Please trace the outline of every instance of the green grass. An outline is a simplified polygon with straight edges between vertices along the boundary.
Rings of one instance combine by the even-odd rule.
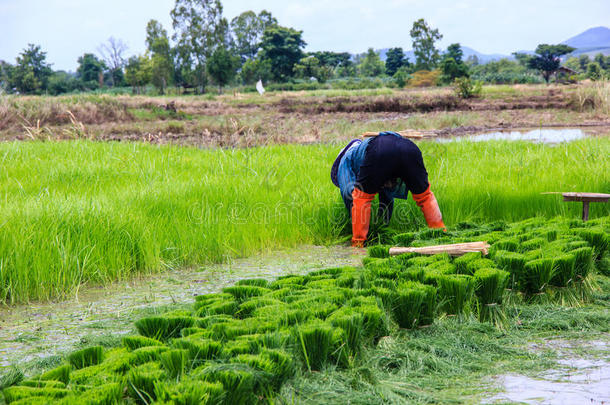
[[[81,285],[105,283],[174,267],[201,264],[304,243],[333,243],[349,234],[347,216],[337,190],[329,180],[329,169],[340,145],[279,146],[226,150],[202,150],[181,147],[75,141],[58,143],[52,142],[0,143],[0,302],[8,304],[70,296],[77,292]],[[545,191],[587,191],[608,192],[610,188],[610,138],[597,138],[552,147],[527,143],[507,142],[438,144],[433,142],[420,142],[432,186],[448,226],[467,220],[516,220],[537,215],[579,217],[581,208],[579,203],[563,203],[559,196],[539,194]],[[424,227],[423,217],[412,201],[396,203],[392,227],[402,232]],[[610,214],[609,205],[591,204],[591,218]]]

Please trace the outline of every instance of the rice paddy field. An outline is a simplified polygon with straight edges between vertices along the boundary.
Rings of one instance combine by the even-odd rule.
[[[610,333],[610,206],[592,203],[589,222],[580,221],[581,203],[563,203],[560,195],[541,193],[575,191],[610,192],[610,139],[608,135],[607,87],[572,88],[495,86],[486,89],[482,99],[467,102],[455,99],[446,90],[273,94],[262,101],[251,95],[166,99],[96,96],[81,98],[5,98],[0,105],[0,276],[0,316],[32,303],[73,300],[90,289],[188,269],[204,274],[207,265],[304,245],[346,245],[352,230],[339,193],[329,180],[329,169],[344,141],[366,130],[424,128],[443,136],[481,133],[495,128],[593,127],[582,139],[552,144],[508,140],[440,142],[436,139],[418,140],[448,231],[428,230],[414,201],[398,201],[389,227],[373,221],[368,253],[360,262],[295,272],[291,265],[269,277],[244,277],[173,304],[149,302],[150,311],[133,312],[128,334],[116,335],[111,324],[99,340],[83,343],[37,361],[0,368],[0,404],[82,403],[86,404],[421,403],[491,403],[520,401],[502,393],[507,372],[533,378],[561,368],[567,358],[600,359],[607,382]],[[489,255],[388,256],[389,246],[420,246],[486,240],[491,246]],[[586,394],[592,403],[607,401],[607,392],[594,390]],[[569,353],[560,349],[565,341],[583,343]]]

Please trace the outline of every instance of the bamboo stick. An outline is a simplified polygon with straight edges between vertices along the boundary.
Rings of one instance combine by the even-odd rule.
[[[417,253],[427,255],[432,255],[442,253],[447,253],[452,256],[459,256],[471,252],[480,252],[484,255],[488,255],[488,250],[490,246],[487,242],[467,242],[469,243],[464,243],[418,247],[393,247],[389,249],[389,254],[393,256],[406,253]]]

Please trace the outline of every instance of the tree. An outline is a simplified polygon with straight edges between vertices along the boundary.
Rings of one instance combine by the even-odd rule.
[[[271,72],[271,61],[267,59],[262,59],[257,57],[253,59],[247,60],[243,65],[241,69],[241,79],[244,84],[254,84],[256,81],[261,80],[264,82],[267,82],[272,79],[273,76]]]
[[[252,11],[245,11],[231,21],[230,26],[234,36],[237,51],[244,61],[255,57],[259,49],[264,32],[269,26],[277,25],[277,21],[267,10],[263,10],[257,15]]]
[[[359,72],[362,76],[371,77],[379,76],[385,71],[385,67],[384,63],[380,58],[378,53],[373,50],[373,48],[368,48],[367,52],[358,67]]]
[[[590,62],[590,59],[588,55],[584,54],[579,57],[580,70],[581,72],[585,72],[587,71],[587,67]]]
[[[402,66],[395,72],[393,76],[392,76],[396,84],[399,88],[403,88],[406,84],[410,78],[410,76],[408,72],[408,68],[406,66]]]
[[[110,71],[110,80],[112,86],[117,86],[122,84],[123,78],[123,67],[125,64],[124,54],[128,48],[126,44],[121,40],[110,37],[106,43],[101,44],[98,48],[99,53]]]
[[[579,59],[575,57],[569,57],[564,64],[564,66],[575,71],[579,71],[581,70],[580,66]]]
[[[50,76],[49,80],[48,89],[49,93],[53,95],[57,95],[70,92],[78,89],[82,89],[82,84],[72,75],[64,71],[56,71]]]
[[[153,19],[148,22],[146,29],[146,43],[148,51],[151,56],[151,80],[154,86],[158,89],[161,94],[164,94],[166,88],[170,83],[173,76],[173,72],[174,68],[169,39],[167,32],[159,22]]]
[[[178,51],[180,71],[180,80],[185,79],[203,91],[207,82],[205,65],[207,60],[217,47],[226,47],[229,41],[228,34],[228,21],[222,17],[222,6],[220,0],[177,0],[170,14],[175,32],[173,39],[177,41],[180,51]]]
[[[459,43],[454,43],[447,48],[447,52],[443,56],[443,60],[441,61],[440,68],[442,73],[441,80],[445,83],[452,83],[457,77],[469,77],[468,68],[462,60],[463,54]]]
[[[540,44],[535,51],[536,55],[531,58],[528,62],[528,66],[533,69],[539,70],[544,78],[547,84],[549,83],[550,76],[557,70],[560,65],[560,57],[574,51],[574,48],[568,46],[563,44],[556,45]]]
[[[413,23],[410,35],[412,39],[413,49],[416,59],[416,70],[431,70],[437,65],[439,58],[439,52],[434,45],[436,41],[442,39],[442,36],[437,29],[433,29],[428,26],[424,19],[419,19]]]
[[[533,56],[525,53],[517,52],[512,53],[512,54],[520,65],[526,67],[528,67],[529,63],[529,61],[532,57]]]
[[[219,94],[222,94],[222,87],[229,83],[235,76],[240,57],[232,55],[232,54],[224,48],[217,48],[208,60],[207,67],[207,72],[214,80],[219,87]]]
[[[125,78],[127,82],[132,88],[134,93],[141,94],[142,90],[142,87],[149,83],[151,79],[151,64],[149,59],[145,56],[133,56],[129,58],[125,68]]]
[[[265,30],[261,44],[262,59],[268,59],[271,64],[271,70],[273,77],[276,81],[282,81],[292,77],[294,65],[299,62],[304,55],[302,49],[306,44],[302,39],[302,32],[289,28],[276,25],[270,27]]]
[[[592,62],[588,64],[587,69],[587,77],[592,80],[594,81],[598,80],[602,78],[602,70],[600,66],[597,62]]]
[[[39,45],[29,44],[16,59],[16,64],[12,70],[12,76],[10,80],[11,84],[18,92],[26,94],[31,93],[39,93],[47,88],[49,78],[52,73],[50,65],[46,63],[46,52],[42,51]]]
[[[398,47],[396,48],[392,48],[387,51],[385,64],[386,70],[386,75],[393,76],[398,70],[398,69],[409,64],[408,60],[405,56],[402,47]]]
[[[598,53],[594,58],[594,62],[598,63],[601,69],[606,69],[610,68],[610,64],[607,63],[608,59],[604,57],[605,56],[601,53]]]
[[[93,54],[89,53],[85,53],[84,55],[78,58],[77,78],[81,81],[85,88],[92,89],[98,89],[103,83],[103,73],[106,68],[106,66],[103,61],[99,59]]]
[[[294,72],[296,77],[301,78],[308,79],[312,77],[318,78],[320,67],[320,63],[318,59],[314,56],[309,56],[301,59],[298,63],[294,65]]]

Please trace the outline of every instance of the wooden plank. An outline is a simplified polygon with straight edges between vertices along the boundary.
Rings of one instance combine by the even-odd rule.
[[[571,201],[594,202],[608,202],[610,199],[610,194],[596,193],[585,193],[567,192],[562,193],[563,201],[567,202]]]
[[[440,245],[421,247],[393,247],[389,249],[389,254],[392,256],[407,253],[416,253],[426,255],[431,255],[443,253],[447,253],[452,256],[460,256],[467,253],[474,252],[480,252],[484,255],[488,255],[488,250],[490,246],[487,242],[467,242],[469,243],[464,243]]]

